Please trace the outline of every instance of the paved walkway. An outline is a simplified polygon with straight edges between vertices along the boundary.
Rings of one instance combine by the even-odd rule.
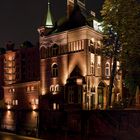
[[[44,140],[42,139],[35,138],[24,136],[23,136],[11,133],[4,132],[0,132],[0,140]]]

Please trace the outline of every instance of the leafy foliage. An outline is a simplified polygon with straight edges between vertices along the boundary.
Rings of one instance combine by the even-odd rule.
[[[110,30],[108,29],[113,29],[117,34],[121,43],[120,54],[118,57],[120,58],[123,72],[124,76],[125,84],[129,89],[131,97],[134,97],[137,85],[138,86],[140,86],[140,39],[140,5],[138,1],[136,0],[127,0],[127,2],[123,0],[105,0],[101,14],[102,14],[104,23],[103,24],[105,34]],[[109,36],[106,37],[109,39]],[[114,56],[113,52],[112,55],[113,56]],[[108,47],[105,48],[108,49]]]

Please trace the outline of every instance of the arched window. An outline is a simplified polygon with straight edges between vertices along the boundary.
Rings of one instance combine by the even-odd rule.
[[[110,64],[107,62],[105,65],[105,76],[110,76]]]
[[[58,65],[57,64],[53,64],[52,67],[52,77],[57,77],[58,75]]]

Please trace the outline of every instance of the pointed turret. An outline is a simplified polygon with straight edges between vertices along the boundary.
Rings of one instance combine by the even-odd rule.
[[[50,0],[48,0],[48,9],[47,14],[46,23],[45,24],[46,28],[53,28],[54,27],[53,24],[52,16],[50,6]]]

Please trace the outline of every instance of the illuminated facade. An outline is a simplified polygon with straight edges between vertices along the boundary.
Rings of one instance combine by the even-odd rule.
[[[12,48],[8,49],[2,56],[3,56],[3,70],[4,80],[2,86],[3,84],[4,94],[4,100],[5,108],[10,109],[38,109],[39,99],[39,55],[39,51],[38,47],[30,47],[32,48],[25,47],[27,48],[22,48],[15,50],[17,49]]]
[[[99,23],[95,19],[93,12],[87,12],[85,6],[85,0],[79,0],[74,2],[74,0],[67,0],[67,15],[65,19],[58,21],[56,25],[54,26],[50,9],[50,3],[48,0],[48,9],[47,18],[44,26],[38,27],[39,37],[39,47],[24,48],[17,50],[9,49],[5,54],[0,56],[0,77],[0,83],[3,87],[3,89],[1,85],[0,90],[4,89],[4,101],[6,109],[32,109],[34,110],[39,108],[52,109],[56,110],[64,108],[69,109],[74,109],[78,108],[83,109],[106,109],[108,97],[109,89],[109,81],[111,73],[113,59],[103,57],[101,52],[102,48],[102,44],[101,41],[103,37],[101,28]],[[122,99],[122,74],[120,70],[120,64],[121,63],[117,62],[117,72],[115,77],[113,86],[112,103],[119,103]],[[139,93],[138,91],[136,102],[138,104],[140,104]]]
[[[4,57],[1,53],[0,55],[0,99],[2,99],[3,95],[3,90],[2,86],[4,83],[4,68],[3,70],[4,64]]]
[[[109,79],[111,71],[112,63],[112,59],[103,58],[101,52],[102,46],[101,41],[103,36],[98,27],[97,28],[98,24],[94,21],[91,27],[88,23],[88,19],[83,15],[85,12],[85,1],[76,1],[74,5],[74,0],[67,0],[67,20],[62,23],[56,27],[48,28],[47,21],[45,26],[38,29],[40,36],[40,57],[41,55],[40,64],[40,90],[42,97],[46,98],[45,102],[49,104],[49,108],[55,109],[59,109],[59,108],[63,102],[64,107],[70,108],[76,107],[84,109],[88,109],[101,108],[105,109],[107,104],[108,95],[109,87]],[[120,101],[122,93],[122,84],[121,74],[117,74],[115,79],[113,91],[112,102],[116,101]],[[117,67],[119,73],[119,61]],[[59,95],[62,99],[60,101]],[[41,103],[43,104],[43,98]],[[48,98],[48,102],[46,101]]]

